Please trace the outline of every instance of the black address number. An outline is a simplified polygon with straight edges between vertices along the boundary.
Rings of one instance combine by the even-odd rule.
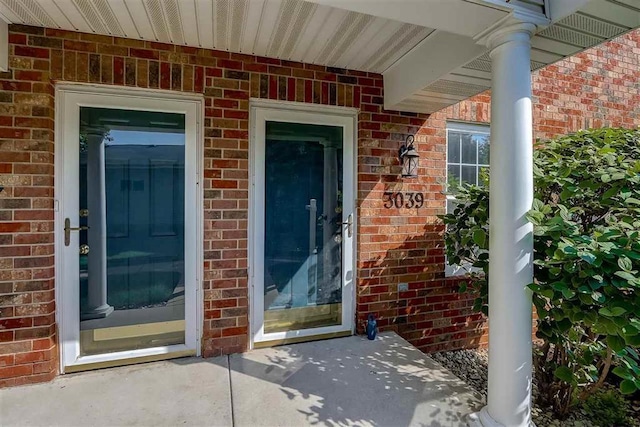
[[[421,208],[424,204],[424,193],[416,193],[410,192],[404,193],[384,192],[384,207],[388,209],[394,208],[401,208],[403,207],[411,209],[412,208]]]

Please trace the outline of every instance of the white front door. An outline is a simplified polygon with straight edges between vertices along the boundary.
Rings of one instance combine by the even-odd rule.
[[[355,110],[331,107],[323,108],[257,101],[252,104],[252,150],[251,281],[253,293],[252,316],[252,343],[283,342],[326,335],[352,332],[354,325],[354,281],[355,200],[354,193],[355,149],[354,134]]]
[[[199,353],[198,310],[200,253],[200,192],[198,186],[198,143],[201,102],[197,97],[186,98],[157,92],[114,89],[86,86],[62,86],[57,89],[56,186],[57,211],[56,216],[57,297],[61,340],[61,368],[63,372],[132,361]]]

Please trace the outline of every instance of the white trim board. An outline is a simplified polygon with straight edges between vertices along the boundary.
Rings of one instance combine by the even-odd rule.
[[[55,220],[54,224],[55,242],[55,269],[56,319],[59,329],[60,357],[60,371],[64,374],[66,366],[77,366],[178,352],[193,351],[196,355],[200,355],[203,318],[202,276],[203,272],[203,192],[201,181],[203,162],[203,96],[189,94],[180,94],[175,92],[85,84],[73,84],[61,83],[56,85],[55,178]],[[65,250],[63,232],[64,219],[69,212],[78,211],[78,202],[76,193],[77,175],[77,153],[65,153],[65,141],[77,141],[79,130],[79,106],[180,113],[185,114],[185,207],[193,205],[194,209],[185,208],[185,224],[194,224],[185,228],[185,282],[193,284],[185,288],[185,344],[150,348],[81,357],[79,343],[79,289],[72,275],[78,272],[72,256],[67,256],[78,243],[78,233],[71,234],[71,246]],[[71,218],[72,226],[77,223],[77,215]]]

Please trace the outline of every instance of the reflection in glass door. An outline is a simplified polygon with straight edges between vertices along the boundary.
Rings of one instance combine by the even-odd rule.
[[[264,285],[265,333],[278,332],[341,324],[342,294],[342,128],[338,127],[268,121],[266,125],[265,190],[265,234]]]
[[[179,344],[185,343],[185,228],[184,217],[185,195],[185,116],[181,114],[80,107],[79,165],[80,247],[79,255],[80,299],[80,356]]]
[[[61,372],[66,372],[199,354],[201,305],[197,304],[200,272],[202,267],[202,198],[198,182],[198,140],[201,133],[199,122],[203,107],[202,96],[180,95],[128,88],[124,90],[110,87],[60,84],[56,88],[56,258],[57,307],[60,327]]]
[[[353,253],[353,115],[316,114],[304,111],[254,107],[255,132],[253,153],[254,187],[253,195],[255,208],[252,220],[254,300],[253,311],[253,342],[271,344],[330,334],[347,334],[352,331]]]

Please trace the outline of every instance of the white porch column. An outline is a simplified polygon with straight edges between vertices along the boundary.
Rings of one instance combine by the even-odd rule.
[[[524,216],[531,207],[533,199],[532,116],[530,57],[530,39],[536,28],[534,24],[519,23],[496,30],[485,40],[491,51],[492,73],[490,184],[490,255],[489,294],[489,356],[488,405],[472,417],[472,424],[488,427],[527,427],[531,425],[532,347],[532,308],[531,293],[526,287],[533,279],[533,227]]]
[[[82,320],[104,318],[113,312],[114,308],[107,303],[107,288],[106,209],[105,164],[105,146],[102,132],[87,134],[87,206],[89,213],[87,218],[89,229],[87,242],[89,246],[88,261],[88,310],[82,314]]]

